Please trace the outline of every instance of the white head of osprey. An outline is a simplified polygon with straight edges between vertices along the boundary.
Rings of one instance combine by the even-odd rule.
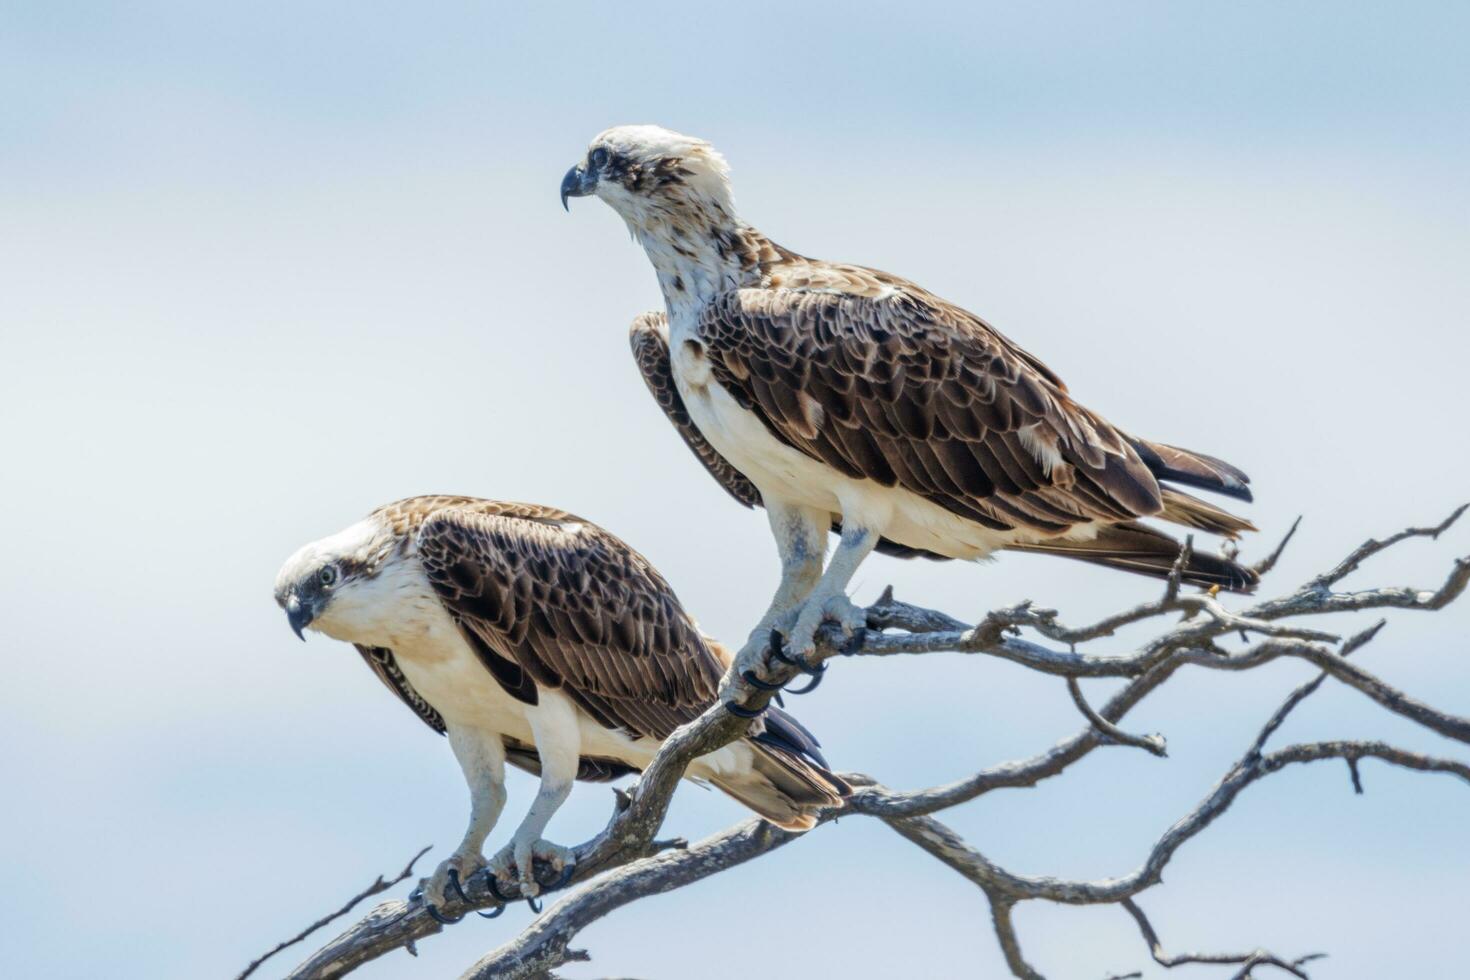
[[[652,125],[631,125],[611,128],[598,135],[589,146],[584,160],[569,171],[560,186],[563,205],[572,197],[595,195],[619,213],[654,265],[665,295],[674,303],[684,296],[694,303],[759,280],[757,235],[736,216],[726,160],[706,141]]]

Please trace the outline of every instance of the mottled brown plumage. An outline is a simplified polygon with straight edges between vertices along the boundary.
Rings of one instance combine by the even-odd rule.
[[[1085,520],[1120,525],[1087,543],[1054,539],[1010,546],[1152,575],[1168,574],[1180,543],[1136,522],[1149,515],[1230,538],[1253,528],[1249,522],[1165,485],[1166,480],[1249,500],[1248,476],[1214,457],[1131,437],[1074,403],[1060,377],[980,320],[893,276],[845,265],[814,269],[807,261],[773,245],[748,251],[766,257],[762,277],[820,293],[749,289],[726,295],[702,318],[700,335],[716,377],[783,442],[847,474],[914,491],[946,509],[999,530],[1023,527],[1053,535]],[[646,386],[695,456],[730,496],[749,508],[763,503],[755,485],[708,443],[693,423],[673,380],[665,313],[650,312],[635,319],[629,341]],[[1196,584],[1241,589],[1255,585],[1247,569],[1207,554],[1193,556],[1186,578]],[[875,549],[897,557],[947,558],[884,539]],[[1046,468],[1018,433],[1054,450],[1061,464]],[[877,299],[884,289],[916,290],[922,303]]]
[[[384,685],[391,691],[432,730],[441,735],[446,734],[446,726],[442,715],[415,690],[398,665],[392,650],[382,647],[371,647],[361,644],[354,644],[364,661]]]
[[[648,312],[637,317],[631,325],[629,339],[635,360],[651,395],[676,429],[690,450],[714,479],[739,503],[748,508],[762,506],[760,493],[753,483],[713,448],[694,424],[677,389],[672,373],[667,336],[667,318],[662,312]]]
[[[751,481],[709,444],[692,421],[674,382],[668,346],[666,315],[650,311],[637,317],[631,326],[629,339],[635,359],[648,389],[691,451],[713,478],[739,503],[748,508],[764,506],[760,493]],[[922,557],[936,561],[949,561],[947,557],[896,543],[882,538],[876,546],[876,551],[900,558]],[[840,516],[833,514],[831,524],[832,532],[840,535],[842,528]]]
[[[471,791],[470,819],[464,838],[423,887],[428,901],[441,902],[449,886],[486,865],[482,848],[505,804],[504,772],[507,763],[540,775],[540,788],[510,841],[488,862],[499,877],[519,879],[523,894],[535,894],[537,860],[562,868],[574,853],[546,840],[543,832],[577,780],[610,780],[646,768],[673,731],[714,706],[729,658],[699,631],[667,584],[642,556],[599,526],[556,508],[454,496],[430,496],[398,501],[294,552],[276,576],[275,597],[298,636],[308,629],[352,644],[375,674],[429,729],[446,735]],[[773,708],[760,729],[691,760],[684,775],[717,787],[785,830],[810,830],[823,808],[842,807],[847,785],[827,770],[816,740],[791,717]]]
[[[997,530],[1025,527],[1041,534],[1055,534],[1081,522],[1129,520],[1159,513],[1163,501],[1156,481],[1122,433],[1072,401],[1056,378],[987,325],[905,283],[879,299],[848,291],[834,278],[825,291],[779,288],[742,289],[717,297],[701,314],[698,333],[716,380],[782,441],[846,475],[908,490],[956,514]],[[1048,467],[1032,446],[1046,447],[1058,460]],[[767,274],[781,279],[784,264]]]
[[[537,704],[537,686],[563,692],[598,723],[636,738],[662,739],[714,703],[727,660],[683,609],[670,586],[642,555],[599,526],[567,512],[542,505],[443,495],[403,499],[372,512],[395,544],[384,548],[358,570],[364,576],[390,557],[412,549],[434,591],[472,650],[504,690],[525,704]],[[846,787],[823,770],[819,744],[791,716],[773,708],[755,751],[776,768],[797,800],[812,805],[837,805]],[[388,648],[357,646],[374,673],[429,727],[443,734],[445,720],[413,687]],[[604,781],[637,770],[619,759],[582,756],[577,779]],[[506,739],[507,761],[534,773],[540,769],[536,748]]]
[[[713,702],[723,667],[661,576],[640,554],[598,526],[566,512],[540,505],[440,496],[399,501],[374,512],[401,536],[415,538],[417,554],[432,587],[486,666],[508,692],[527,703],[536,703],[535,684],[564,691],[603,725],[639,736],[662,738]]]

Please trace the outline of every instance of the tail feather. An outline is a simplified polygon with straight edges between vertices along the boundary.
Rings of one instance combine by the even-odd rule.
[[[800,786],[792,784],[787,790],[788,795],[799,803],[824,807],[839,806],[851,790],[850,786],[831,771],[816,737],[795,718],[781,708],[771,704],[764,715],[764,730],[751,738],[757,749],[757,759],[768,758],[783,770],[798,775]],[[763,768],[758,761],[757,769]]]
[[[1168,535],[1141,524],[1129,522],[1102,529],[1095,538],[1085,541],[1057,540],[1009,546],[1013,550],[1062,556],[1158,578],[1168,578],[1181,551],[1181,543]],[[1255,571],[1230,559],[1203,553],[1193,553],[1182,572],[1181,582],[1203,587],[1218,586],[1231,592],[1252,592],[1260,579]]]
[[[764,715],[764,731],[754,738],[775,750],[782,751],[809,759],[824,769],[828,768],[828,763],[820,751],[821,745],[817,738],[795,718],[780,707],[771,704]]]
[[[1257,530],[1253,523],[1197,498],[1179,491],[1165,488],[1163,493],[1164,510],[1158,515],[1163,520],[1233,539],[1243,533]]]
[[[746,738],[745,744],[752,752],[752,767],[744,772],[713,775],[709,778],[715,785],[767,820],[785,830],[798,832],[813,829],[819,811],[841,807],[852,790],[847,783],[828,769],[817,739],[791,715],[772,704],[764,715],[764,731]],[[727,663],[730,655],[726,648],[710,641],[717,654]]]
[[[1163,444],[1140,439],[1132,439],[1132,447],[1157,479],[1223,494],[1248,502],[1254,499],[1249,487],[1249,477],[1240,469],[1215,457]]]
[[[752,750],[753,763],[750,771],[737,775],[718,775],[711,780],[715,785],[767,820],[786,830],[801,832],[816,827],[817,816],[822,810],[842,807],[852,789],[833,773],[803,758],[755,739],[746,742]]]

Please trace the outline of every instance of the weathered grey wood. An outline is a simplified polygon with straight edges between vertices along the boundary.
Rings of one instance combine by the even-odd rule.
[[[1458,560],[1435,590],[1394,587],[1338,593],[1336,585],[1386,548],[1413,537],[1437,537],[1465,512],[1462,506],[1440,524],[1366,542],[1333,568],[1291,592],[1232,612],[1213,593],[1183,594],[1172,579],[1160,598],[1078,629],[1063,625],[1056,612],[1027,603],[991,612],[974,627],[941,612],[897,601],[889,590],[867,611],[868,631],[850,641],[831,625],[819,632],[816,663],[843,655],[874,656],[950,652],[995,656],[1065,679],[1087,723],[1079,732],[1036,755],[983,770],[946,785],[907,792],[891,790],[864,774],[844,774],[856,788],[843,814],[876,817],[978,886],[989,902],[995,934],[1014,976],[1040,978],[1023,954],[1011,911],[1023,901],[1119,905],[1133,917],[1155,961],[1166,966],[1193,962],[1238,966],[1238,978],[1267,965],[1301,976],[1312,955],[1289,960],[1261,950],[1237,954],[1166,954],[1133,897],[1159,883],[1164,868],[1181,845],[1208,829],[1247,786],[1296,765],[1331,759],[1345,760],[1357,785],[1357,763],[1367,758],[1418,771],[1452,774],[1470,784],[1470,764],[1427,756],[1375,741],[1333,741],[1298,744],[1267,752],[1265,746],[1291,712],[1332,677],[1393,712],[1452,739],[1470,743],[1470,722],[1401,692],[1347,657],[1374,637],[1383,623],[1348,638],[1285,620],[1369,609],[1440,610],[1470,586],[1470,558]],[[929,815],[1001,788],[1028,786],[1058,775],[1100,746],[1122,743],[1162,754],[1163,736],[1134,736],[1117,727],[1123,716],[1185,666],[1230,670],[1251,670],[1281,657],[1295,657],[1316,665],[1323,673],[1291,693],[1208,795],[1163,834],[1136,869],[1119,877],[1088,881],[1019,874],[997,865]],[[570,945],[580,929],[632,901],[691,883],[777,849],[797,837],[752,820],[686,848],[654,839],[688,762],[742,735],[751,723],[716,705],[674,733],[630,791],[622,794],[605,830],[575,849],[577,862],[571,885],[582,885],[550,908],[515,939],[472,964],[465,977],[542,977],[563,963],[587,956]],[[292,978],[335,978],[390,950],[406,947],[443,929],[419,904],[386,901],[292,972]],[[1115,636],[1121,628],[1166,616],[1183,616],[1134,650],[1122,653],[1079,652],[1076,645]],[[1129,681],[1098,709],[1083,699],[1076,678],[1117,677]],[[453,902],[442,910],[449,916],[498,905],[481,875],[465,883],[469,902]],[[752,708],[764,706],[771,696],[736,677],[725,678],[725,696]],[[770,681],[789,682],[800,673],[791,665],[769,660],[762,671]],[[1236,635],[1257,640],[1240,650],[1227,647]],[[1259,567],[1269,571],[1291,535]],[[1025,629],[1066,649],[1022,637]]]
[[[594,884],[563,899],[547,911],[515,939],[483,957],[462,974],[462,980],[529,980],[569,961],[569,944],[581,929],[618,908],[643,897],[673,890],[773,851],[803,835],[783,831],[761,820],[753,819],[684,849],[636,861],[612,872]]]

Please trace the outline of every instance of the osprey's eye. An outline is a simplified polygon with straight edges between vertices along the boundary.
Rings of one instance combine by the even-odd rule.
[[[318,574],[318,580],[323,587],[331,587],[337,583],[339,574],[336,566],[331,563],[322,567]]]
[[[598,146],[589,154],[589,165],[592,170],[599,171],[607,164],[610,155],[608,150],[604,147]]]

